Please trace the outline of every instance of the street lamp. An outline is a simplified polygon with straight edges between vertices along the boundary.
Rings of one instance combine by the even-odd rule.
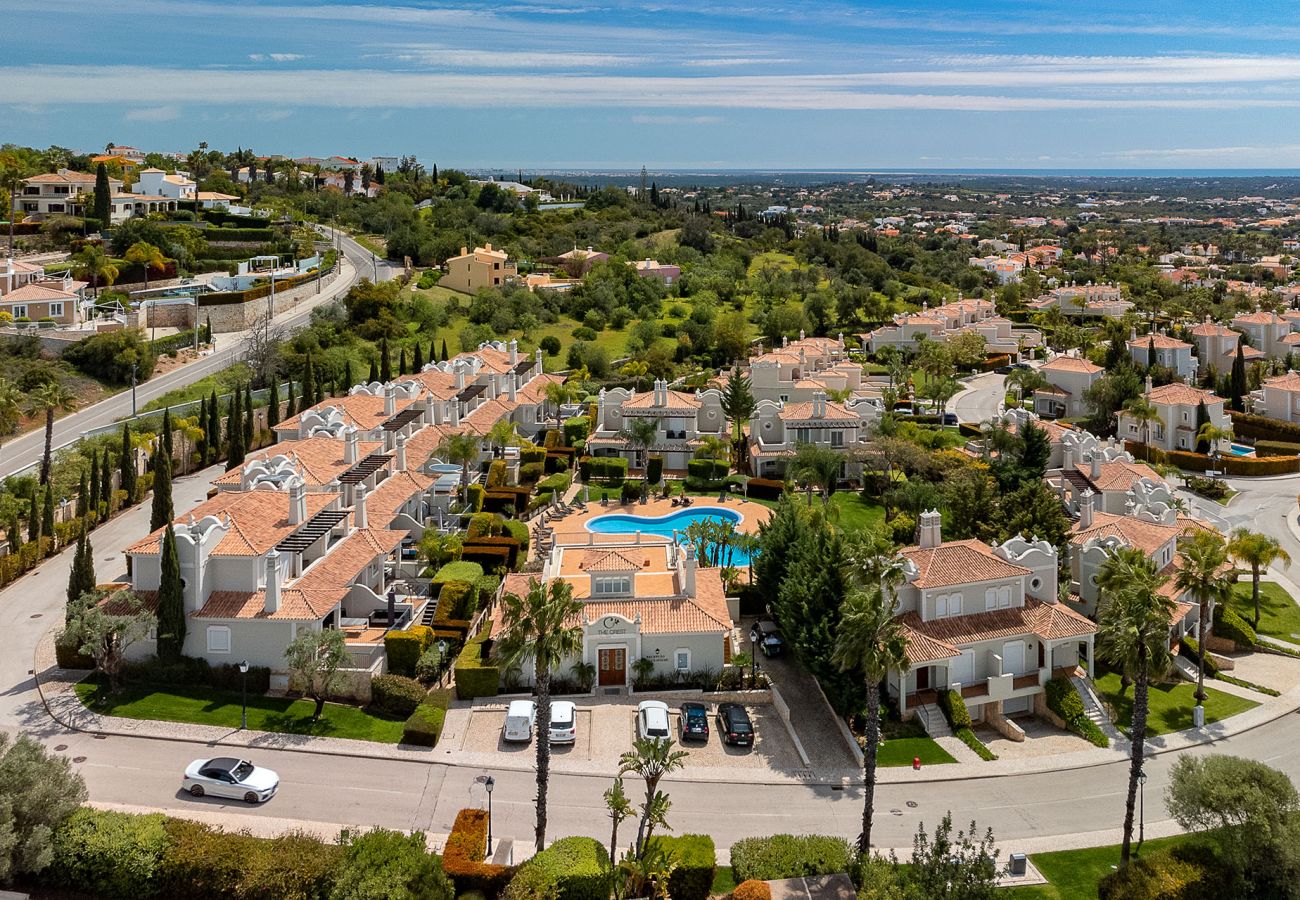
[[[1140,851],[1144,841],[1144,826],[1145,822],[1144,807],[1144,800],[1145,786],[1148,776],[1143,769],[1139,769],[1138,779],[1140,787],[1140,818],[1139,827],[1138,850]]]
[[[249,662],[245,659],[239,665],[239,670],[241,674],[241,691],[242,697],[241,730],[247,730],[247,675],[249,668]]]
[[[755,686],[756,680],[757,652],[758,632],[756,624],[751,630],[750,634],[751,650],[751,687]]]
[[[490,775],[485,778],[484,784],[488,798],[488,815],[487,856],[490,858],[492,854],[492,797],[495,781],[493,777]]]
[[[439,663],[438,684],[440,688],[446,667],[445,662],[446,653],[448,645],[445,640],[440,639],[437,644],[439,655]]]

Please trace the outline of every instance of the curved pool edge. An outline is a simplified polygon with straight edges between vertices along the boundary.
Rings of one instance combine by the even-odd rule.
[[[697,507],[693,506],[682,508],[660,516],[646,516],[633,513],[615,512],[611,511],[588,519],[583,525],[586,531],[596,534],[635,534],[636,530],[626,532],[616,531],[598,531],[591,526],[603,519],[618,517],[637,519],[646,524],[665,524],[679,516],[706,515],[714,515],[732,520],[736,527],[745,521],[745,515],[737,510],[725,506],[711,505]]]

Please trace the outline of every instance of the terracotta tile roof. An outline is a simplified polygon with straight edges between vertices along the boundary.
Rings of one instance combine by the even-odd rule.
[[[909,612],[898,618],[907,642],[907,659],[912,666],[959,656],[961,651],[956,647],[946,642],[931,637],[919,628],[923,623],[917,613]]]
[[[388,555],[409,537],[409,532],[367,528],[356,530],[333,546],[322,558],[309,567],[303,575],[289,584],[294,588],[306,591],[333,589],[337,587],[348,588],[361,572],[378,557]]]
[[[485,347],[463,352],[452,357],[452,361],[459,360],[466,360],[476,356],[480,362],[480,372],[487,372],[497,374],[503,374],[510,371],[515,366],[511,363],[509,352],[498,350],[492,347]],[[492,250],[493,255],[499,255],[502,259],[506,258],[506,253]],[[520,360],[527,359],[526,355],[520,354],[516,357]]]
[[[1233,319],[1233,323],[1270,325],[1281,324],[1287,324],[1286,320],[1274,313],[1265,311],[1260,311],[1252,313],[1236,315]]]
[[[326,435],[317,435],[306,439],[281,441],[249,456],[244,463],[269,459],[280,454],[295,461],[304,481],[308,486],[317,487],[327,485],[354,465],[344,461],[345,442],[341,439]],[[242,467],[227,472],[212,481],[213,485],[238,485],[242,483]],[[358,461],[371,453],[382,450],[384,443],[377,441],[358,441]]]
[[[280,621],[320,621],[343,600],[347,593],[347,587],[341,585],[324,590],[305,590],[295,587],[282,587],[280,604],[276,612],[267,612],[265,608],[265,591],[213,591],[201,609],[191,613],[191,618],[212,619],[262,619]]]
[[[825,404],[825,414],[819,417],[813,415],[814,405],[813,401],[786,403],[780,411],[779,418],[785,421],[819,421],[832,420],[857,421],[859,417],[840,403],[827,400]]]
[[[695,395],[669,389],[666,406],[658,406],[654,405],[655,391],[649,391],[640,393],[624,402],[622,408],[625,412],[629,410],[643,410],[668,414],[674,412],[693,412],[699,409],[701,404]]]
[[[914,612],[905,613],[899,619],[911,636],[918,635],[926,640],[918,640],[915,645],[918,658],[913,658],[909,643],[909,660],[916,663],[958,655],[946,650],[985,641],[1011,639],[1032,634],[1044,640],[1053,641],[1094,634],[1098,628],[1090,619],[1061,604],[1048,604],[1027,597],[1023,606],[924,621]]]
[[[1290,392],[1300,392],[1300,373],[1292,372],[1265,380],[1262,386],[1268,388]]]
[[[902,550],[901,555],[915,564],[920,572],[912,584],[921,589],[942,587],[1030,575],[1030,569],[1008,561],[997,555],[989,545],[977,539],[944,542],[933,548],[909,547]]]
[[[542,374],[535,377],[527,384],[519,388],[516,393],[517,404],[530,404],[535,405],[545,402],[546,398],[545,392],[548,385],[554,383],[558,384],[565,382],[565,376],[554,374]]]
[[[1240,338],[1240,333],[1233,330],[1219,323],[1212,323],[1202,322],[1191,329],[1192,334],[1199,337],[1231,337]]]
[[[1093,488],[1096,492],[1119,491],[1127,491],[1143,478],[1160,481],[1160,476],[1146,464],[1141,462],[1129,462],[1124,459],[1100,463],[1100,476],[1093,478],[1091,474],[1091,463],[1077,463],[1076,468]]]
[[[1081,372],[1087,374],[1096,374],[1105,370],[1101,367],[1086,359],[1070,356],[1058,356],[1041,367],[1039,371]]]
[[[1074,545],[1081,545],[1092,538],[1117,537],[1127,545],[1140,549],[1148,555],[1152,555],[1182,532],[1182,527],[1146,521],[1132,517],[1094,511],[1092,525],[1084,529],[1079,522],[1070,529],[1069,542]]]
[[[367,516],[368,520],[385,526],[393,520],[401,509],[414,495],[426,491],[433,483],[434,479],[417,471],[409,470],[401,472],[397,472],[384,479],[366,498]],[[411,450],[408,445],[408,457]]]
[[[1071,392],[1060,387],[1049,385],[1045,387],[1035,389],[1034,394],[1036,396],[1040,394],[1071,397]]]
[[[426,425],[409,438],[406,445],[408,460],[408,467],[413,469],[423,466],[435,453],[445,438],[453,432],[449,424],[441,425]]]
[[[262,556],[299,527],[288,523],[289,501],[286,491],[223,491],[175,519],[174,524],[179,525],[211,515],[221,519],[229,518],[231,528],[211,552],[215,556]],[[126,554],[152,555],[160,553],[160,542],[164,529],[160,529],[126,548]],[[308,492],[305,497],[308,519],[337,501],[338,495],[331,492]]]
[[[74,295],[67,292],[39,284],[27,284],[1,296],[0,302],[7,303],[13,302],[18,303],[58,301],[69,302],[75,302],[78,298]]]
[[[592,550],[584,553],[580,566],[586,571],[605,572],[617,572],[640,571],[642,567],[641,562],[617,550]]]
[[[302,417],[312,411],[320,411],[328,407],[339,409],[347,423],[363,431],[370,431],[382,425],[390,417],[384,413],[384,397],[365,394],[358,394],[341,397],[326,398],[320,403],[276,425],[275,431],[297,431]],[[419,398],[411,400],[398,397],[395,409],[399,412],[414,403],[423,403]]]
[[[1127,343],[1130,349],[1148,349],[1154,341],[1154,346],[1158,349],[1190,349],[1191,345],[1167,335],[1156,334],[1141,336],[1135,339],[1130,339]]]
[[[25,184],[94,184],[97,175],[63,170],[57,173],[44,173],[24,179]],[[110,183],[114,181],[121,183],[120,179],[110,178]]]
[[[1207,405],[1222,404],[1224,400],[1218,397],[1211,391],[1198,388],[1182,383],[1175,382],[1155,388],[1145,393],[1145,397],[1153,403],[1160,404],[1198,405],[1203,399]]]
[[[457,395],[460,389],[455,387],[455,375],[450,372],[445,372],[438,370],[432,370],[414,374],[402,375],[395,380],[400,384],[414,382],[421,384],[438,399],[447,400]]]

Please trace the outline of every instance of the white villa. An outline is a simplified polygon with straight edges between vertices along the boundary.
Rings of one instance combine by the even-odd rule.
[[[1262,383],[1261,388],[1251,394],[1253,412],[1287,422],[1300,422],[1300,375],[1292,370],[1282,375],[1267,379]]]
[[[1242,332],[1215,322],[1207,316],[1204,322],[1198,324],[1191,329],[1191,335],[1196,346],[1197,370],[1210,366],[1219,374],[1230,371],[1240,346],[1243,359],[1247,363],[1265,358],[1266,354],[1256,346],[1242,344]]]
[[[1054,288],[1042,297],[1028,303],[1029,308],[1038,311],[1044,311],[1050,308],[1057,308],[1067,315],[1083,317],[1120,318],[1135,307],[1131,301],[1123,300],[1120,287],[1116,284],[1089,284],[1083,285],[1066,285]]]
[[[1197,370],[1197,360],[1192,354],[1192,345],[1162,333],[1155,333],[1139,336],[1134,331],[1126,343],[1131,358],[1136,365],[1143,367],[1156,364],[1173,370],[1178,377],[1190,380],[1195,378]]]
[[[622,388],[601,389],[597,406],[596,430],[588,437],[587,450],[595,457],[621,456],[627,458],[632,469],[645,468],[647,455],[644,450],[632,446],[623,433],[629,420],[635,418],[651,419],[657,424],[658,436],[649,453],[663,456],[665,470],[684,471],[705,436],[727,440],[729,424],[722,410],[722,393],[714,388],[692,394],[668,389],[666,381],[656,380],[652,391],[640,393]]]
[[[1126,440],[1147,442],[1163,450],[1195,451],[1197,442],[1198,410],[1203,403],[1210,423],[1221,428],[1230,428],[1231,424],[1225,412],[1225,401],[1210,391],[1179,383],[1173,383],[1153,389],[1149,377],[1146,390],[1143,396],[1155,406],[1159,419],[1149,423],[1141,423],[1125,410],[1118,412],[1118,434]]]
[[[1083,357],[1072,355],[1059,355],[1038,369],[1050,386],[1036,390],[1033,395],[1034,411],[1044,418],[1078,417],[1087,414],[1087,408],[1084,398],[1084,392],[1103,376],[1106,370]]]
[[[766,400],[782,402],[811,400],[816,392],[838,391],[863,392],[862,366],[847,359],[843,337],[806,337],[801,333],[799,340],[793,342],[783,339],[780,347],[751,358],[748,363],[751,392],[756,401]]]
[[[816,392],[810,401],[785,403],[762,400],[757,403],[748,425],[748,449],[754,475],[767,478],[781,478],[784,474],[786,465],[801,444],[812,444],[849,452],[863,448],[867,443],[869,426],[880,418],[880,408],[869,400],[860,400],[843,403],[829,401],[824,393]],[[861,465],[847,458],[840,476],[846,478]]]
[[[156,168],[148,168],[140,171],[138,181],[131,186],[134,194],[157,196],[172,200],[192,200],[196,198],[197,184],[183,172],[170,174]]]
[[[926,304],[920,312],[895,316],[894,321],[861,336],[863,344],[872,354],[887,346],[914,351],[925,340],[942,342],[964,332],[976,332],[984,338],[986,352],[1018,357],[1022,350],[1042,345],[1042,333],[1033,328],[1017,328],[1010,320],[997,315],[993,301],[979,298],[968,298],[930,308]]]

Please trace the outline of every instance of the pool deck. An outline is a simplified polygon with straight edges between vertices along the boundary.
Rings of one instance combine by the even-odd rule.
[[[737,530],[746,533],[756,532],[760,524],[767,521],[772,511],[764,505],[736,497],[729,497],[725,503],[719,504],[715,498],[695,497],[691,507],[672,506],[671,500],[658,498],[642,503],[620,504],[612,500],[607,507],[596,503],[589,504],[586,511],[575,511],[550,523],[557,544],[568,546],[601,543],[624,542],[633,532],[623,535],[593,533],[586,528],[587,522],[604,515],[627,515],[657,518],[688,511],[698,512],[709,507],[722,507],[741,515],[741,521],[735,526]],[[648,543],[668,543],[667,537],[645,533],[640,538]]]

